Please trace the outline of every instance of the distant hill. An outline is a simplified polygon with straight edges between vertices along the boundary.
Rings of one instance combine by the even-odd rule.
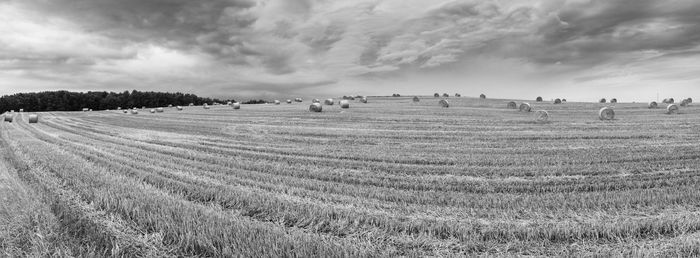
[[[34,93],[19,93],[0,97],[0,114],[7,111],[23,109],[27,112],[48,111],[79,111],[85,108],[96,110],[117,109],[117,107],[125,108],[142,107],[161,107],[171,105],[188,105],[193,102],[196,105],[201,105],[205,103],[212,104],[215,102],[222,103],[233,100],[223,100],[199,97],[193,94],[158,92],[142,92],[134,90],[120,93],[110,92],[86,92],[50,91]]]

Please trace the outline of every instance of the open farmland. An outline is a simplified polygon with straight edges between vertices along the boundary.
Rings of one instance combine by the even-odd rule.
[[[3,122],[0,128],[0,203],[0,232],[1,255],[51,254],[66,255],[165,256],[191,255],[212,256],[446,256],[476,254],[547,255],[700,255],[700,106],[681,107],[680,114],[666,115],[664,108],[648,109],[646,103],[615,103],[615,121],[598,120],[598,109],[611,104],[530,102],[534,110],[548,110],[549,122],[537,123],[532,113],[505,108],[510,100],[449,98],[450,108],[440,108],[438,98],[426,97],[415,103],[408,97],[369,98],[366,104],[353,101],[349,109],[324,105],[322,113],[308,112],[309,102],[277,105],[242,105],[239,111],[228,106],[186,107],[181,111],[166,108],[164,113],[124,114],[120,111],[40,113],[39,124],[27,124],[29,113],[15,113],[14,123]]]

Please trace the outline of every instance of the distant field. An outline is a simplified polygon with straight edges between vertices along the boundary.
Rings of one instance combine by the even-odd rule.
[[[182,111],[166,108],[164,113],[123,114],[119,111],[40,113],[39,124],[27,124],[28,113],[15,113],[15,122],[0,125],[0,255],[223,256],[453,256],[474,254],[545,255],[640,255],[681,256],[700,255],[700,105],[681,108],[681,114],[665,115],[665,103],[657,109],[646,109],[646,103],[615,104],[616,120],[599,121],[598,108],[612,104],[531,102],[534,110],[549,110],[550,122],[536,123],[533,114],[505,108],[508,100],[449,98],[451,107],[442,109],[431,95],[414,104],[410,97],[369,98],[369,104],[352,101],[350,109],[341,109],[338,105],[324,106],[321,113],[308,112],[310,102],[275,105],[243,105],[239,111],[226,106],[187,107]]]

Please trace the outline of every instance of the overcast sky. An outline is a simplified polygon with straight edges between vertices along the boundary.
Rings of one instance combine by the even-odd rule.
[[[395,93],[428,95],[435,92],[476,96],[483,92],[490,97],[531,99],[537,96],[588,101],[604,97],[633,101],[656,99],[657,92],[663,97],[700,97],[700,19],[700,1],[602,0],[551,1],[357,0],[224,0],[0,0],[0,94],[61,89],[82,91],[93,90],[121,91],[130,90],[180,91],[215,97],[271,97],[291,95],[322,96],[358,94],[383,95]]]

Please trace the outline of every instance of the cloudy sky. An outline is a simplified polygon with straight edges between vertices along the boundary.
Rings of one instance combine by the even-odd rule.
[[[609,97],[632,101],[644,101],[661,97],[700,97],[700,28],[700,1],[604,0],[547,1],[543,0],[499,1],[425,0],[219,0],[204,1],[182,0],[0,0],[0,94],[61,89],[81,91],[94,90],[122,91],[132,90],[180,91],[215,97],[269,97],[290,95],[325,96],[353,94],[384,95],[395,93],[428,95],[434,92],[461,93],[466,96],[478,96],[481,92],[491,97],[531,99],[541,94],[546,99],[558,97],[586,101]]]

